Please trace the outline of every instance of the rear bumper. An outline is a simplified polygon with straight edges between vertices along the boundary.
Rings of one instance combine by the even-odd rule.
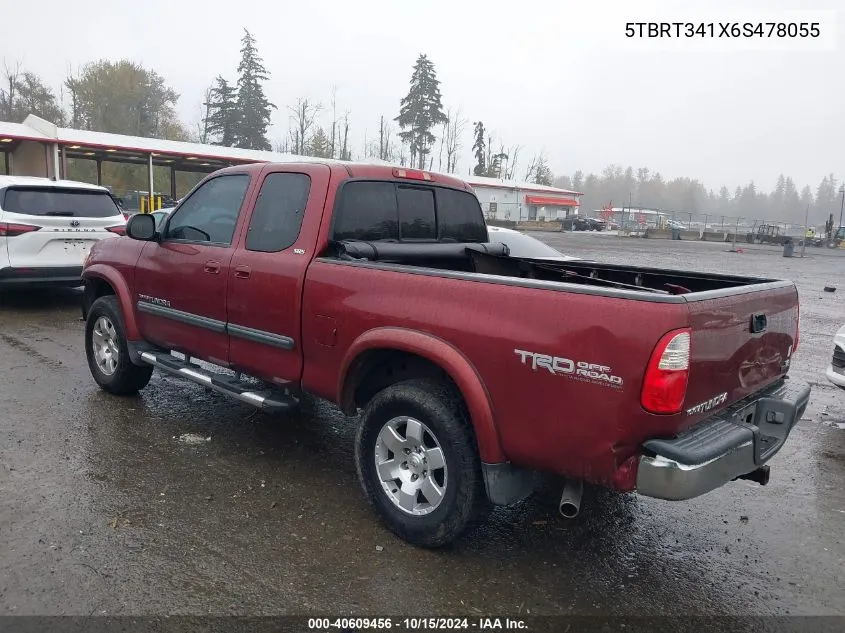
[[[736,404],[689,429],[675,438],[650,440],[643,444],[645,454],[640,458],[637,475],[637,492],[643,495],[668,500],[681,500],[694,498],[713,490],[733,480],[761,469],[782,447],[795,424],[799,421],[807,406],[811,390],[808,384],[787,380]]]
[[[82,266],[72,266],[70,267],[62,267],[40,268],[35,267],[17,268],[0,268],[0,287],[18,287],[38,285],[53,285],[76,286],[82,286]]]

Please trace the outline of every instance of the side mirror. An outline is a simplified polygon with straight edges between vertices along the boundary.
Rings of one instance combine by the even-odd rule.
[[[155,219],[152,215],[145,213],[139,213],[132,216],[127,223],[126,230],[126,235],[133,239],[144,241],[151,241],[155,239],[156,235],[156,226]]]

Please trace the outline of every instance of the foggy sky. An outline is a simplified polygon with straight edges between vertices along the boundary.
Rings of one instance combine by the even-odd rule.
[[[458,171],[464,174],[471,164],[471,122],[481,119],[506,145],[522,144],[520,179],[531,154],[544,150],[555,174],[571,174],[577,169],[598,172],[609,163],[649,167],[666,177],[695,176],[709,187],[744,185],[751,179],[763,190],[771,190],[779,173],[792,176],[798,187],[815,186],[826,173],[845,174],[845,13],[837,16],[836,50],[825,52],[738,52],[652,51],[623,38],[625,23],[658,17],[672,22],[685,1],[440,1],[361,0],[306,3],[283,0],[146,0],[132,3],[97,0],[41,0],[37,2],[2,1],[3,36],[0,40],[0,59],[19,61],[57,88],[69,71],[97,58],[129,58],[159,72],[181,94],[177,111],[192,126],[200,119],[202,93],[218,73],[235,80],[243,27],[251,30],[272,77],[265,90],[277,106],[269,136],[274,145],[288,132],[288,107],[300,95],[324,102],[323,125],[330,125],[329,98],[336,85],[339,113],[350,110],[353,155],[361,152],[365,131],[373,138],[380,114],[395,118],[417,54],[426,53],[436,66],[445,106],[460,107],[468,121]],[[802,8],[802,0],[712,0],[697,3],[697,15],[714,22],[728,19],[738,7],[765,20],[766,10]],[[835,9],[842,4],[837,0],[813,0],[806,8]]]

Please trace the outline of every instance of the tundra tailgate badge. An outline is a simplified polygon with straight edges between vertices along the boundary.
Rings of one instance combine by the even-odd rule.
[[[711,409],[724,403],[727,399],[728,393],[724,392],[706,401],[689,408],[685,411],[687,415],[693,415],[711,410]]]

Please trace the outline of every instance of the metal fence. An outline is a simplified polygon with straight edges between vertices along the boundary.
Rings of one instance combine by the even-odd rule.
[[[700,231],[743,234],[754,234],[761,233],[798,237],[804,235],[805,229],[804,224],[787,223],[758,218],[733,217],[724,215],[669,211],[663,212],[643,212],[633,209],[612,212],[594,212],[582,213],[583,217],[601,219],[619,229],[635,231],[649,229],[665,230],[678,229],[688,231]]]

